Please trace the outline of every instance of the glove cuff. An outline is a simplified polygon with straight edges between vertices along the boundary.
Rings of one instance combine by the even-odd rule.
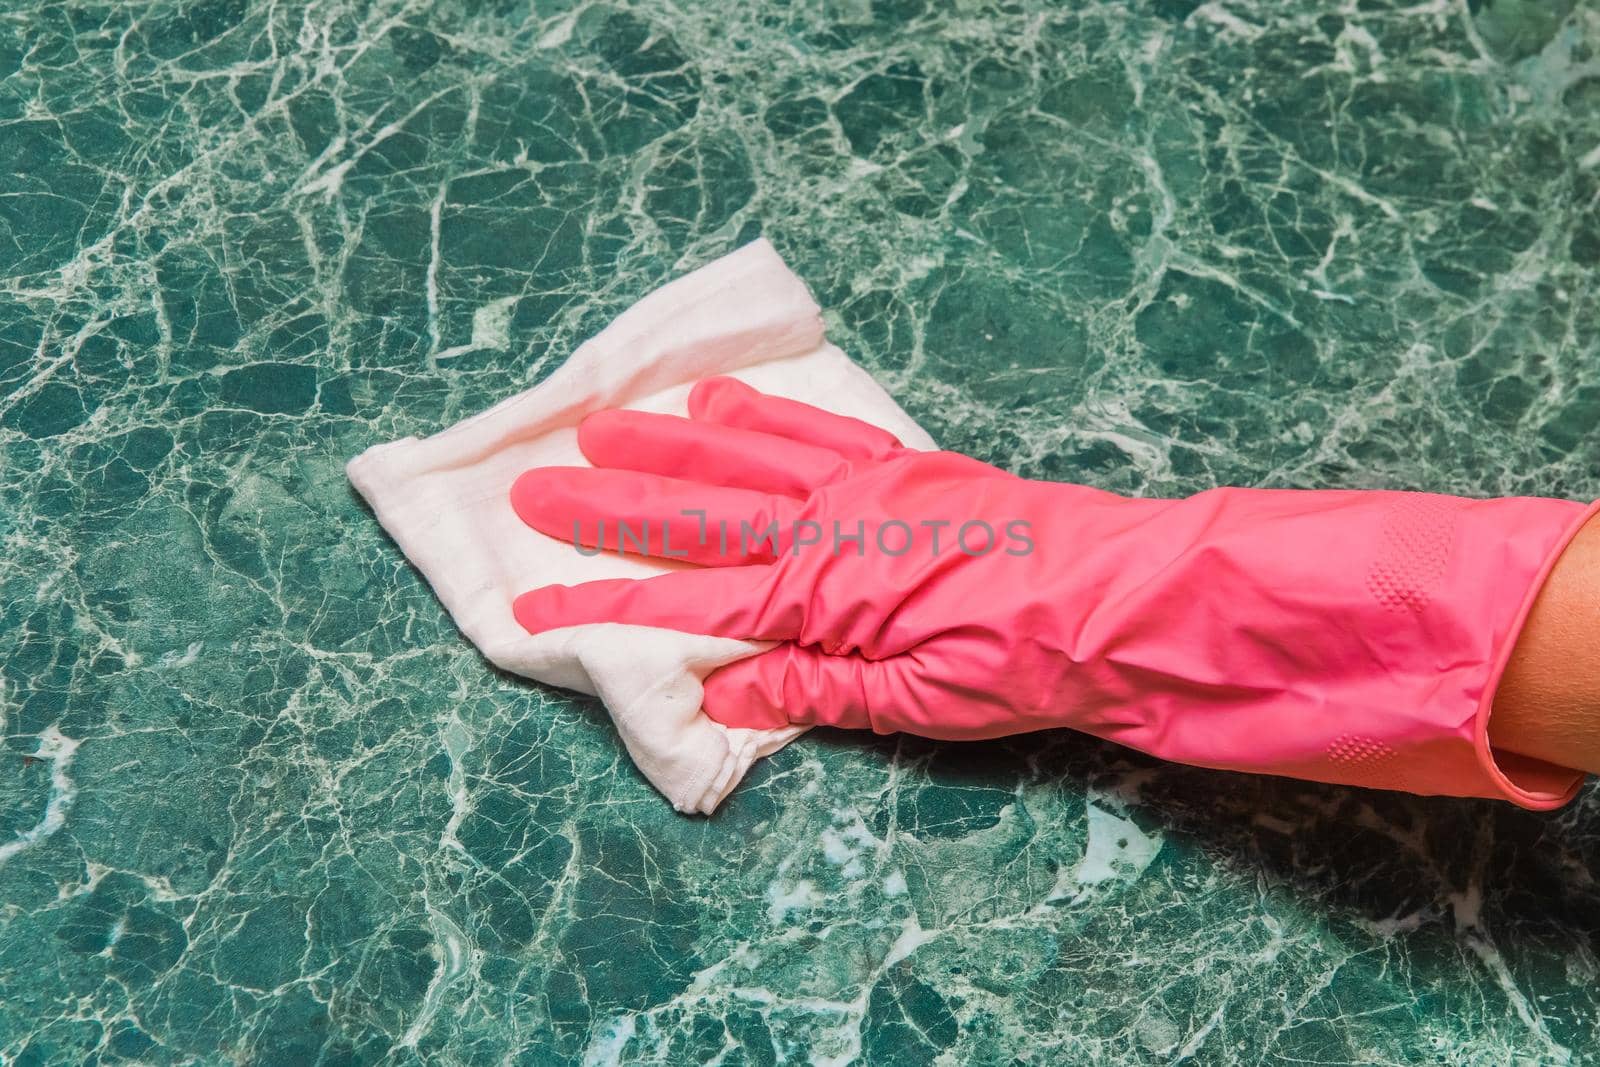
[[[1513,753],[1496,751],[1490,743],[1488,727],[1497,690],[1530,613],[1550,573],[1578,532],[1600,512],[1600,499],[1576,515],[1552,546],[1527,588],[1506,633],[1500,642],[1479,702],[1473,724],[1473,745],[1478,767],[1491,790],[1483,795],[1502,797],[1531,810],[1547,810],[1562,806],[1573,798],[1587,777],[1583,772]]]

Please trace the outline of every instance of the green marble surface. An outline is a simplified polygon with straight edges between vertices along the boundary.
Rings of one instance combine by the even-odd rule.
[[[346,485],[341,463],[370,444],[441,427],[535,381],[639,295],[761,233],[771,238],[828,307],[829,331],[947,445],[1029,475],[1165,495],[1230,484],[1412,487],[1480,494],[1600,495],[1600,6],[1524,0],[1292,3],[1234,0],[1048,5],[1032,0],[606,3],[10,2],[0,12],[0,1055],[3,1064],[1088,1063],[1564,1063],[1600,1059],[1600,793],[1553,815],[1182,770],[1067,734],[970,747],[815,733],[762,764],[714,819],[675,816],[629,763],[598,705],[493,673],[473,652]]]

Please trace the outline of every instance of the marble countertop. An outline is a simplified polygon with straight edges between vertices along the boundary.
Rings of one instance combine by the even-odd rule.
[[[627,761],[599,705],[489,671],[345,483],[344,459],[383,439],[431,432],[541,378],[643,292],[760,234],[771,239],[828,308],[829,332],[946,445],[1027,475],[1172,495],[1220,484],[1422,488],[1470,494],[1600,496],[1600,7],[1571,0],[1316,4],[1238,0],[1053,5],[1032,0],[616,3],[19,2],[0,14],[0,1064],[1032,1063],[1469,1064],[1591,1062],[1600,1026],[1600,793],[1551,815],[1181,769],[1066,733],[967,747],[816,731],[762,764],[713,819],[676,816]]]

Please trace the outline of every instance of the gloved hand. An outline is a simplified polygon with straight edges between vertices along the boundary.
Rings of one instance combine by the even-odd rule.
[[[582,422],[578,443],[595,468],[544,468],[522,475],[511,492],[518,515],[539,531],[588,546],[682,558],[698,566],[658,577],[539,588],[516,599],[515,616],[530,633],[605,620],[780,644],[707,676],[703,710],[727,726],[820,724],[961,740],[1068,726],[1182,763],[1426,793],[1507,798],[1537,808],[1568,800],[1582,776],[1548,763],[1491,751],[1486,728],[1496,682],[1541,580],[1588,513],[1580,503],[1536,498],[1477,500],[1408,492],[1217,489],[1179,500],[1130,499],[1083,486],[1028,481],[959,454],[907,450],[883,430],[720,378],[699,382],[689,399],[690,418],[622,411],[599,412]]]

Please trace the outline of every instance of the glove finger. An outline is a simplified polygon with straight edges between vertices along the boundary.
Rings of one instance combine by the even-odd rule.
[[[900,656],[874,662],[856,654],[828,656],[817,647],[788,642],[762,654],[736,661],[711,673],[704,681],[703,710],[714,720],[730,727],[769,729],[792,724],[825,725],[851,729],[874,729],[869,709],[892,706],[892,702],[905,699],[904,663]]]
[[[762,393],[734,378],[715,377],[701,380],[691,391],[688,402],[691,419],[747,429],[827,448],[850,460],[859,461],[883,459],[905,447],[891,433],[864,421],[837,414],[797,401]]]
[[[545,467],[527,471],[513,484],[510,502],[524,523],[551,537],[591,548],[688,561],[709,566],[731,566],[770,562],[789,544],[800,508],[800,502],[785,496],[699,483],[632,471],[574,467]]]
[[[778,601],[773,584],[776,568],[762,566],[683,570],[646,579],[613,579],[594,581],[573,586],[555,585],[534,589],[516,598],[512,608],[518,623],[531,634],[577,625],[600,623],[617,623],[652,626],[695,634],[751,640],[790,640],[798,633],[803,613],[799,601]]]
[[[803,499],[813,489],[839,477],[846,469],[845,460],[835,451],[801,441],[741,428],[662,414],[609,409],[586,417],[579,426],[578,442],[586,458],[597,467],[632,470],[692,479],[704,483],[779,493]]]

